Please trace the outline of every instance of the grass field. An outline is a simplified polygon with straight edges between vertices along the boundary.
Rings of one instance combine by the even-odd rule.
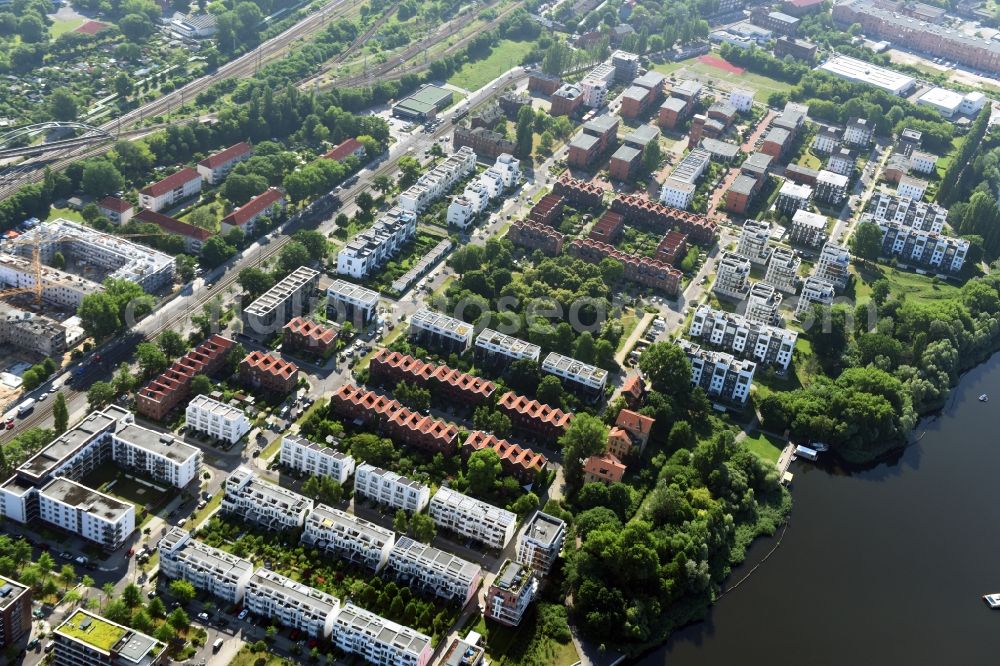
[[[292,666],[295,662],[267,653],[269,652],[256,653],[252,652],[249,646],[244,646],[230,662],[230,666]]]
[[[67,208],[60,208],[52,207],[46,221],[50,221],[59,218],[65,219],[83,224],[85,224],[81,214],[77,211]]]
[[[531,658],[544,657],[544,662],[553,666],[571,666],[579,662],[579,656],[572,641],[562,644],[541,634],[534,623],[522,624],[518,630],[492,623],[487,624],[481,617],[474,630],[487,638],[487,654],[491,663],[500,666],[517,666],[523,663],[540,663],[530,661]]]
[[[535,42],[523,41],[502,40],[492,51],[489,57],[482,60],[467,63],[457,72],[448,79],[448,83],[472,91],[477,90],[511,68],[519,64],[524,56],[531,51]]]
[[[859,303],[867,302],[871,296],[871,284],[881,278],[888,280],[891,286],[891,293],[898,298],[917,298],[925,300],[939,300],[953,297],[960,287],[944,281],[936,280],[933,276],[895,269],[883,266],[871,266],[867,268],[853,268],[859,278],[855,282],[855,300]]]
[[[759,102],[766,102],[766,97],[773,92],[788,92],[793,86],[787,83],[749,72],[738,73],[725,71],[721,69],[694,59],[690,59],[676,63],[666,63],[654,65],[653,69],[667,75],[675,73],[679,76],[690,76],[698,78],[709,79],[724,83],[724,87],[735,87],[752,88],[760,93]]]
[[[63,34],[74,30],[79,27],[84,23],[84,19],[54,19],[52,25],[49,29],[50,39],[54,40]]]
[[[785,444],[779,439],[758,432],[752,436],[749,435],[742,440],[748,449],[763,459],[772,463],[776,463]]]

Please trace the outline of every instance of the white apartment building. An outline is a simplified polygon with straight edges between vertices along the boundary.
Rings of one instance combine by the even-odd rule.
[[[798,301],[795,311],[795,316],[800,318],[816,303],[827,306],[832,305],[835,297],[835,288],[833,284],[827,280],[814,276],[810,276],[805,279]]]
[[[835,206],[841,205],[848,195],[848,190],[849,180],[848,176],[839,174],[826,170],[820,170],[816,177],[816,181],[814,195],[815,200]]]
[[[533,517],[526,523],[517,540],[516,561],[537,571],[542,575],[546,575],[558,558],[566,535],[566,526],[564,521],[537,510]]]
[[[199,478],[202,462],[202,454],[200,450],[177,439],[172,434],[154,431],[131,423],[120,422],[110,437],[113,461],[127,470],[139,473],[177,488],[184,488]]]
[[[606,102],[610,87],[615,78],[615,66],[609,63],[601,63],[593,68],[580,83],[584,105],[591,108],[601,108]]]
[[[503,334],[485,327],[475,339],[475,351],[478,358],[493,359],[501,358],[506,359],[505,363],[523,359],[539,362],[541,350],[540,346]]]
[[[794,214],[789,232],[789,241],[794,244],[804,245],[817,248],[821,247],[828,239],[827,229],[828,223],[826,216],[803,209],[797,209]]]
[[[812,144],[813,151],[823,154],[830,154],[840,146],[840,133],[832,127],[825,126],[820,128],[815,137]]]
[[[214,548],[192,538],[190,533],[177,527],[172,527],[160,541],[158,548],[160,556],[159,563],[160,573],[174,580],[184,580],[190,583],[197,589],[206,591],[229,605],[241,603],[254,570],[252,562],[222,550]]]
[[[742,300],[747,294],[749,287],[748,280],[751,270],[751,262],[746,258],[730,252],[725,252],[719,262],[717,268],[716,278],[712,288],[713,292],[724,297]]]
[[[305,522],[306,516],[313,508],[313,501],[289,490],[262,480],[255,476],[248,468],[240,466],[226,479],[223,488],[224,493],[221,505],[222,512],[235,515],[248,522],[255,523],[270,530],[300,529]]]
[[[537,593],[538,581],[532,569],[521,564],[508,559],[502,565],[496,577],[486,592],[484,617],[507,626],[517,626]]]
[[[374,666],[428,666],[433,652],[431,638],[412,629],[388,620],[348,602],[336,617],[332,635],[333,641],[339,649],[351,654],[355,654]]]
[[[897,223],[879,222],[879,226],[883,233],[883,254],[899,257],[902,262],[911,262],[942,271],[956,273],[961,270],[968,252],[970,244],[968,240],[915,229],[903,226]]]
[[[513,513],[457,492],[443,485],[431,499],[429,512],[436,525],[464,537],[476,540],[486,546],[498,550],[502,550],[514,535],[517,525],[517,517]]]
[[[252,337],[265,338],[282,329],[291,319],[308,311],[309,307],[308,301],[317,288],[319,281],[319,272],[306,266],[300,266],[247,306],[242,312],[243,333]]]
[[[417,339],[422,343],[429,344],[460,353],[464,352],[471,345],[474,326],[463,321],[431,310],[427,308],[422,308],[410,317],[409,336]]]
[[[323,476],[330,477],[343,485],[355,470],[355,461],[353,457],[328,447],[317,444],[299,436],[291,435],[285,435],[282,440],[279,457],[281,464],[291,469],[313,476]]]
[[[551,351],[542,362],[541,368],[544,373],[555,375],[568,384],[570,388],[580,391],[590,396],[599,396],[603,394],[607,383],[608,372],[603,369]]]
[[[911,198],[918,201],[922,200],[929,184],[925,180],[905,175],[900,178],[896,192],[897,196]]]
[[[701,387],[711,399],[718,399],[742,405],[749,397],[756,366],[754,362],[747,360],[738,360],[730,353],[702,350],[698,345],[682,339],[679,343],[687,354],[692,368],[692,385]]]
[[[748,320],[768,325],[778,323],[780,319],[779,310],[782,300],[782,295],[771,285],[764,282],[759,282],[752,285],[748,294],[745,315]]]
[[[430,491],[429,487],[390,471],[382,469],[366,463],[361,463],[356,469],[354,485],[355,494],[395,509],[403,509],[411,513],[419,513],[428,505],[430,498]]]
[[[665,179],[661,187],[660,196],[660,201],[666,205],[677,209],[686,210],[692,203],[696,190],[695,184],[682,181],[670,176]]]
[[[394,571],[397,579],[411,587],[415,586],[447,600],[459,599],[464,607],[475,595],[482,577],[481,569],[478,565],[446,552],[416,541],[408,537],[402,537],[394,545],[389,556],[389,568]]]
[[[376,220],[373,226],[356,235],[338,254],[337,272],[342,275],[347,275],[359,279],[366,277],[379,268],[412,239],[416,232],[416,213],[399,207],[394,207]]]
[[[454,198],[447,211],[447,224],[467,228],[474,218],[486,208],[491,200],[499,196],[506,190],[514,186],[520,178],[519,160],[506,152],[497,157],[495,164],[468,185],[462,195]]]
[[[457,182],[471,174],[475,167],[476,159],[475,153],[469,146],[464,146],[428,172],[421,176],[416,183],[400,194],[399,199],[399,207],[403,210],[416,214],[423,210],[434,201],[445,195]]]
[[[257,616],[271,619],[285,627],[299,630],[312,637],[325,639],[331,637],[335,619],[340,611],[340,600],[329,594],[264,568],[260,568],[254,573],[247,584],[243,607]]]
[[[101,285],[70,273],[42,265],[42,298],[45,303],[76,311],[86,295],[94,293],[99,293],[104,289]],[[28,290],[34,287],[37,282],[36,273],[30,260],[20,256],[3,253],[0,257],[0,283],[4,288]]]
[[[742,358],[749,358],[765,366],[774,366],[786,370],[791,363],[797,339],[797,332],[754,321],[740,315],[713,309],[707,305],[702,305],[696,310],[689,329],[689,336],[701,342],[731,353]]]
[[[353,563],[361,565],[379,572],[387,563],[396,538],[394,532],[337,509],[321,504],[317,504],[306,520],[302,539],[303,543],[342,557]]]
[[[139,199],[140,207],[158,212],[179,202],[197,195],[201,190],[202,184],[202,177],[195,168],[186,167],[155,183],[149,185],[139,191]]]
[[[366,326],[376,318],[379,299],[378,292],[354,284],[338,278],[327,289],[327,316],[337,322],[351,322],[357,330]]]
[[[917,173],[926,174],[930,174],[934,172],[937,160],[937,156],[930,153],[915,150],[911,154],[909,160],[910,169]]]
[[[867,119],[859,118],[851,118],[846,125],[844,132],[844,142],[856,146],[867,146],[873,137],[874,127]]]
[[[947,220],[948,210],[938,205],[909,198],[903,198],[890,194],[876,191],[873,195],[863,216],[862,221],[870,220],[877,222],[893,222],[922,231],[941,233]]]
[[[814,190],[809,185],[802,185],[786,180],[780,187],[778,196],[775,202],[776,209],[787,214],[794,215],[795,211],[806,208]]]
[[[753,264],[761,266],[767,263],[771,253],[771,249],[769,244],[771,227],[769,222],[763,220],[747,219],[743,225],[737,247],[736,254],[746,258]]]
[[[186,408],[185,424],[189,429],[206,434],[216,439],[230,443],[235,443],[250,431],[251,425],[243,410],[223,403],[202,394],[193,398]]]
[[[207,157],[199,162],[196,167],[198,173],[207,182],[213,185],[221,183],[225,178],[238,163],[250,158],[252,154],[252,149],[250,145],[244,142],[240,142]]]
[[[132,504],[123,502],[63,477],[57,477],[38,492],[38,517],[47,523],[74,534],[100,546],[107,551],[117,550],[125,543],[135,529],[135,510]]]
[[[802,260],[786,247],[779,246],[775,247],[767,265],[764,282],[780,291],[791,294],[796,294],[799,280],[798,273]]]
[[[844,247],[828,241],[823,247],[818,258],[813,274],[832,283],[838,290],[845,288],[850,278],[849,269],[851,258],[849,250]]]
[[[740,112],[748,112],[751,110],[754,98],[754,91],[747,89],[741,89],[737,88],[730,91],[728,102]]]

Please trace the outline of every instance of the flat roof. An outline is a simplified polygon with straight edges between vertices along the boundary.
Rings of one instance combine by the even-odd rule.
[[[792,217],[793,223],[825,231],[828,223],[827,219],[824,215],[803,209],[798,209]]]
[[[508,559],[502,565],[492,585],[494,587],[509,591],[515,594],[519,593],[523,586],[531,580],[532,576],[532,572],[526,567],[517,562]]]
[[[552,545],[560,533],[565,531],[565,522],[541,511],[537,511],[525,527],[524,536],[538,542],[547,545]]]
[[[134,511],[134,507],[130,504],[123,502],[64,477],[58,477],[45,486],[40,492],[42,495],[96,516],[107,521],[116,521],[130,511]]]
[[[18,599],[28,588],[24,585],[9,578],[0,576],[0,611],[4,610]]]
[[[120,425],[114,435],[119,439],[156,454],[177,463],[183,463],[199,453],[199,449],[183,442],[168,433],[157,432],[134,424]],[[207,396],[199,396],[211,401]]]
[[[952,113],[958,110],[965,98],[964,96],[956,92],[940,87],[935,87],[927,91],[918,98],[918,102],[928,104],[937,107],[947,109]]]
[[[802,185],[786,180],[782,185],[779,191],[779,196],[788,196],[801,199],[807,199],[811,196],[813,191],[812,188],[807,185]]]
[[[580,132],[571,139],[570,143],[570,147],[577,148],[588,151],[598,144],[600,140],[598,137],[582,132]]]
[[[612,156],[612,159],[616,159],[631,163],[632,162],[640,157],[642,153],[641,151],[633,147],[627,145],[623,145],[618,148]]]
[[[817,68],[846,79],[871,85],[899,95],[904,93],[915,85],[916,81],[913,77],[860,60],[840,55],[835,55]]]
[[[17,469],[31,476],[40,479],[58,467],[88,444],[99,433],[106,431],[117,421],[128,415],[128,411],[116,406],[111,406],[104,410],[91,412],[87,417],[73,428],[62,435],[23,464]]]
[[[327,296],[334,296],[346,300],[352,300],[367,305],[377,305],[379,298],[378,292],[346,281],[342,279],[337,279],[327,288]]]
[[[340,607],[340,600],[334,596],[262,567],[253,574],[248,584],[248,591],[251,586],[268,591],[275,596],[279,596],[284,600],[291,600],[297,602],[299,606],[307,608],[315,612],[327,614],[337,611]]]
[[[625,142],[636,143],[644,146],[649,143],[658,139],[661,133],[658,128],[649,124],[643,124],[636,128],[623,138]]]
[[[740,147],[735,144],[710,138],[703,138],[701,142],[701,147],[710,153],[718,155],[722,155],[729,158],[733,158],[739,153]]]
[[[750,195],[757,184],[757,180],[750,176],[742,173],[737,176],[729,190],[731,190],[739,194]]]
[[[451,100],[453,95],[451,91],[429,84],[427,84],[415,92],[399,101],[396,106],[424,113],[441,108]]]

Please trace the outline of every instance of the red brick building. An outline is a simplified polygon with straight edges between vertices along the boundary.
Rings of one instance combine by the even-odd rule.
[[[548,96],[555,92],[562,84],[561,79],[557,76],[553,76],[545,73],[539,70],[534,70],[529,74],[528,91]]]
[[[298,379],[298,368],[295,364],[274,356],[257,351],[253,351],[245,357],[239,366],[239,377],[242,384],[249,388],[258,388],[277,393],[287,394],[294,390]]]
[[[543,470],[547,459],[541,454],[499,438],[492,434],[481,431],[472,431],[462,445],[461,450],[464,459],[468,460],[472,453],[479,450],[488,449],[494,450],[499,455],[503,472],[514,477],[522,484],[534,483],[537,473]]]
[[[213,375],[219,370],[225,361],[229,351],[235,343],[231,340],[220,335],[214,335],[179,359],[158,377],[152,380],[136,393],[136,408],[139,413],[152,420],[161,420],[175,407],[189,395],[191,382],[196,374]]]
[[[534,223],[540,224],[556,228],[561,220],[565,200],[560,194],[550,193],[542,197],[532,208],[527,219]]]
[[[550,95],[550,115],[555,116],[565,115],[568,116],[573,115],[583,104],[583,95],[582,91],[577,85],[567,84],[561,86]]]
[[[670,129],[675,129],[687,116],[689,109],[688,103],[684,100],[677,97],[670,97],[662,103],[659,109],[658,116],[658,124],[662,127]]]
[[[581,131],[571,139],[568,146],[567,163],[570,167],[582,169],[586,169],[600,154],[600,142],[599,138],[585,133]]]
[[[518,395],[513,392],[508,392],[501,397],[497,405],[498,410],[509,417],[514,427],[528,432],[538,439],[553,442],[559,438],[567,429],[573,415],[537,401]]]
[[[589,238],[609,244],[615,244],[620,238],[624,228],[624,218],[619,214],[609,211],[605,211],[592,228],[589,234]]]
[[[739,174],[725,194],[725,210],[732,213],[738,214],[742,214],[746,213],[753,199],[756,195],[760,187],[760,182],[747,174]]]
[[[304,351],[327,357],[336,350],[337,330],[333,328],[327,328],[307,319],[300,317],[294,317],[283,329],[283,348],[292,351]]]
[[[675,228],[686,234],[692,242],[707,246],[715,242],[717,228],[715,223],[703,216],[669,207],[643,196],[624,194],[619,194],[612,203],[611,210],[623,215],[627,224],[635,224],[657,233],[662,233]]]
[[[681,231],[671,230],[666,233],[657,248],[655,256],[656,259],[666,264],[677,265],[685,257],[688,248],[687,235]]]
[[[641,162],[642,152],[635,148],[627,145],[623,145],[612,155],[609,165],[609,174],[612,179],[623,182],[630,182],[638,169]]]
[[[555,256],[561,253],[565,239],[563,234],[546,225],[526,220],[515,220],[507,231],[507,236],[513,244],[532,249],[537,249],[550,256]]]
[[[597,241],[589,239],[574,239],[569,245],[568,251],[574,257],[596,264],[608,256],[623,263],[625,279],[662,291],[670,295],[678,294],[682,274],[676,268],[657,260],[621,252],[611,245]]]
[[[457,402],[471,406],[481,405],[493,395],[497,387],[491,381],[441,365],[426,362],[419,359],[383,348],[370,361],[369,370],[371,380],[386,385],[394,385],[401,381],[409,382],[428,389],[436,396],[450,404]]]
[[[626,118],[636,118],[646,113],[649,108],[657,99],[657,95],[656,91],[636,85],[632,85],[623,93],[620,112],[621,117]]]
[[[563,197],[566,201],[576,205],[581,205],[587,207],[601,207],[604,194],[603,189],[589,182],[563,175],[556,182],[553,188],[553,192]]]

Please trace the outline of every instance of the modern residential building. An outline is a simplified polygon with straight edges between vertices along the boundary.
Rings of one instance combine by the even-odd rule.
[[[811,308],[813,304],[818,304],[827,306],[832,305],[836,294],[836,290],[834,284],[825,279],[814,276],[809,276],[804,281],[799,297],[795,311],[795,316],[801,319],[807,311]]]
[[[846,175],[839,174],[826,170],[820,170],[817,175],[814,193],[815,200],[824,203],[834,206],[839,206],[847,199],[849,179]]]
[[[437,526],[448,530],[463,537],[475,540],[487,547],[497,550],[502,550],[514,535],[517,525],[517,516],[510,512],[455,491],[442,485],[431,499],[429,513]]]
[[[357,330],[361,330],[371,323],[376,318],[379,299],[379,292],[353,284],[341,279],[335,279],[327,289],[327,316],[332,320],[339,322],[351,322]]]
[[[877,222],[894,222],[917,230],[935,233],[941,233],[947,220],[948,211],[939,205],[876,191],[870,200],[862,219]]]
[[[419,633],[410,628],[392,622],[348,602],[336,617],[332,636],[334,644],[342,651],[357,655],[373,666],[428,666],[433,652],[430,637]]]
[[[816,248],[821,247],[828,239],[827,227],[828,223],[827,216],[804,209],[795,210],[789,230],[789,241],[794,244],[803,245]]]
[[[815,152],[823,154],[829,154],[841,145],[841,132],[833,127],[824,125],[820,127],[815,136],[812,144],[812,148]]]
[[[338,252],[337,273],[359,279],[369,276],[410,242],[416,233],[416,213],[398,207],[394,207],[378,218],[372,226],[358,234]]]
[[[507,626],[517,626],[537,593],[538,583],[533,570],[517,562],[508,559],[503,564],[486,594],[486,606],[484,614],[486,618]]]
[[[689,336],[701,343],[733,354],[741,358],[751,359],[766,367],[777,367],[785,371],[791,363],[797,338],[797,332],[754,321],[740,315],[713,309],[707,305],[701,305],[696,310],[688,332]]]
[[[145,634],[110,621],[87,610],[77,609],[52,632],[52,663],[56,666],[162,666],[170,662],[165,644]]]
[[[567,83],[560,86],[550,94],[550,114],[554,116],[566,115],[567,116],[573,115],[583,104],[583,93],[580,87],[574,84]]]
[[[496,408],[511,419],[512,424],[515,429],[525,431],[539,440],[554,441],[564,434],[572,418],[572,414],[514,393],[510,391],[501,396]]]
[[[701,387],[711,399],[717,399],[741,405],[745,404],[749,396],[757,363],[747,360],[739,360],[729,353],[704,350],[698,345],[682,339],[679,343],[686,353],[692,368],[692,385]]]
[[[0,649],[6,649],[16,645],[30,633],[32,620],[32,592],[31,587],[5,577],[0,576]]]
[[[838,290],[846,287],[850,278],[849,267],[851,260],[851,255],[848,249],[844,247],[828,241],[823,247],[819,255],[813,275],[831,282]]]
[[[796,294],[799,280],[798,275],[802,260],[793,252],[784,246],[776,246],[767,265],[764,282],[785,293]]]
[[[286,204],[286,200],[283,192],[275,187],[271,187],[264,192],[253,197],[245,204],[224,217],[221,222],[221,233],[226,234],[234,229],[241,229],[247,238],[251,238],[257,235],[256,223],[262,218],[268,217],[273,220]]]
[[[243,607],[256,616],[269,619],[282,626],[298,630],[309,636],[325,639],[331,636],[335,619],[340,611],[340,600],[329,594],[264,568],[260,568],[254,573],[247,584]]]
[[[843,139],[846,144],[862,148],[867,147],[874,138],[875,126],[866,119],[854,117],[849,119],[845,127],[843,135]]]
[[[202,456],[200,449],[182,442],[169,433],[157,432],[135,424],[131,414],[119,421],[114,431],[110,434],[111,456],[115,463],[126,470],[179,489],[185,488],[194,481],[198,480],[201,472]]]
[[[736,253],[756,265],[762,266],[766,264],[771,254],[770,240],[771,224],[764,220],[747,219],[743,225],[737,247]]]
[[[715,282],[712,287],[713,293],[729,298],[741,300],[745,297],[749,288],[748,281],[751,269],[751,262],[746,258],[734,253],[725,252],[718,264]]]
[[[540,359],[541,347],[501,333],[485,327],[475,339],[475,352],[478,361],[492,362],[498,365],[506,365],[517,360],[527,359],[538,363]]]
[[[537,510],[532,518],[526,522],[525,526],[517,538],[516,561],[538,572],[543,576],[547,575],[558,558],[566,535],[566,523],[560,519]]]
[[[276,530],[297,529],[302,527],[309,512],[313,510],[313,501],[296,493],[258,478],[250,469],[240,466],[224,481],[221,509],[224,513],[232,514],[248,522],[257,524],[264,528]]]
[[[286,352],[304,352],[326,359],[336,351],[338,332],[338,328],[324,326],[304,317],[294,317],[283,329],[282,349]]]
[[[298,367],[293,363],[272,355],[255,350],[251,352],[240,362],[238,371],[240,381],[244,386],[255,389],[261,389],[279,394],[287,394],[294,390],[298,381]]]
[[[636,54],[620,50],[616,50],[611,55],[610,61],[614,68],[614,80],[621,82],[630,82],[638,76],[640,61],[640,56]]]
[[[210,185],[219,185],[236,164],[249,158],[252,154],[252,148],[248,143],[239,142],[223,150],[213,154],[204,159],[197,164],[197,173]]]
[[[612,179],[623,182],[629,182],[635,174],[641,162],[641,157],[642,153],[640,150],[628,145],[621,145],[612,156],[609,163],[609,175]]]
[[[957,274],[963,267],[970,245],[968,240],[915,229],[893,222],[878,222],[883,234],[883,244],[882,251],[884,255],[898,257],[902,262],[913,263],[932,269]]]
[[[309,307],[309,300],[318,287],[320,272],[306,266],[300,266],[245,308],[242,314],[243,334],[260,339],[266,339],[283,328],[293,317],[305,314]]]
[[[149,185],[139,191],[139,206],[158,212],[179,202],[195,196],[201,191],[202,183],[202,178],[198,171],[188,166],[157,182]]]
[[[436,666],[486,666],[485,649],[478,645],[480,636],[471,630],[465,639],[454,637],[445,649],[442,657]]]
[[[59,476],[37,491],[37,517],[48,524],[77,535],[109,552],[116,550],[122,546],[135,530],[135,510],[133,505],[91,489],[67,478]]]
[[[742,113],[749,112],[752,107],[755,94],[753,90],[737,88],[730,90],[728,98],[728,102],[738,111]]]
[[[36,354],[42,357],[62,358],[67,349],[67,327],[60,323],[44,315],[20,309],[3,301],[0,305],[0,343],[8,344],[22,351]]]
[[[224,603],[232,605],[242,602],[249,581],[254,572],[253,562],[237,556],[194,539],[189,532],[177,527],[171,527],[158,544],[160,573],[173,580],[185,580],[199,590],[204,590]]]
[[[760,148],[760,152],[768,155],[777,160],[781,160],[790,148],[793,142],[793,138],[790,131],[781,127],[772,127],[763,138]]]
[[[897,188],[896,194],[900,197],[913,199],[917,201],[922,200],[928,186],[928,182],[924,180],[907,175],[903,175],[900,179]]]
[[[551,351],[543,361],[541,367],[543,372],[557,376],[570,388],[593,398],[603,395],[609,373],[603,369]]]
[[[856,151],[845,146],[840,146],[832,151],[827,160],[827,169],[834,173],[849,177],[851,177],[855,169],[857,161],[858,155]]]
[[[660,126],[669,129],[675,129],[679,124],[685,120],[689,112],[690,108],[685,100],[674,96],[669,96],[661,105],[659,109],[657,121]]]
[[[745,315],[748,320],[766,325],[775,324],[780,322],[779,308],[782,301],[782,295],[771,285],[765,282],[757,282],[751,286],[747,299],[747,304]]]
[[[781,186],[778,196],[775,202],[776,209],[785,214],[792,215],[797,211],[808,207],[809,200],[812,196],[813,190],[809,185],[800,185],[786,180]]]
[[[759,190],[763,182],[742,173],[736,177],[726,194],[725,203],[725,210],[733,214],[742,215],[747,213],[751,202],[755,197]]]
[[[909,160],[909,166],[911,170],[917,173],[928,175],[934,173],[938,157],[936,155],[922,151],[916,150],[911,153]]]
[[[457,182],[472,173],[475,167],[476,155],[472,148],[462,147],[432,169],[423,175],[411,186],[399,195],[399,206],[402,210],[415,214],[419,213],[434,201],[445,195]]]
[[[236,343],[231,339],[215,334],[172,364],[168,369],[137,392],[136,397],[136,411],[146,417],[158,421],[163,419],[190,394],[190,385],[195,375],[202,374],[209,376],[214,375],[226,361],[230,350]]]
[[[395,509],[403,509],[411,513],[420,513],[430,502],[430,491],[429,487],[390,471],[362,462],[356,469],[354,484],[355,494]]]
[[[355,470],[355,462],[354,458],[335,449],[312,442],[303,437],[288,434],[282,438],[279,456],[280,463],[290,469],[312,476],[323,476],[332,478],[343,485]]]
[[[474,327],[458,319],[438,313],[426,308],[422,308],[410,317],[409,335],[422,344],[429,344],[446,350],[461,353],[468,349],[472,341]]]
[[[501,467],[504,473],[512,476],[524,485],[532,484],[536,481],[538,473],[543,470],[547,461],[544,455],[497,437],[490,433],[477,430],[471,432],[463,443],[461,449],[463,457],[467,459],[476,451],[488,448],[496,452],[500,459]]]
[[[460,600],[463,607],[475,596],[482,578],[481,568],[473,563],[446,552],[404,536],[397,541],[390,552],[388,565],[399,581],[411,587],[415,587],[447,600]]]
[[[396,538],[393,531],[379,526],[340,510],[321,504],[317,504],[306,520],[302,540],[306,544],[336,555],[356,564],[379,572],[387,563]]]
[[[448,209],[446,217],[448,224],[464,228],[468,227],[477,215],[483,212],[492,200],[500,196],[506,191],[515,186],[520,179],[519,161],[510,154],[505,153],[497,156],[495,164],[467,185],[462,195],[453,199]]]
[[[865,61],[841,55],[835,55],[817,68],[840,78],[857,83],[867,84],[884,90],[894,95],[903,96],[913,89],[917,82],[914,78],[889,69],[879,67]],[[834,12],[835,18],[838,12]]]
[[[661,187],[660,194],[660,201],[668,206],[682,210],[686,210],[692,203],[697,188],[695,184],[682,181],[670,176],[665,179]]]
[[[208,435],[216,439],[232,444],[238,441],[251,430],[250,421],[241,409],[218,401],[206,395],[202,394],[195,397],[187,406],[185,424],[188,429]]]

